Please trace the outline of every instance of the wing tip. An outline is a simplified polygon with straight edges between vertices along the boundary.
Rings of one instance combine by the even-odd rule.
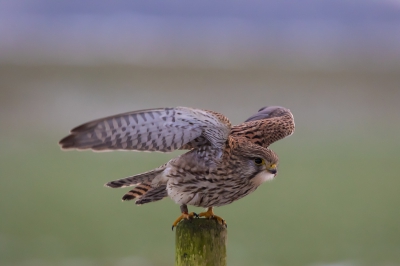
[[[122,186],[121,184],[115,181],[109,181],[111,182],[106,182],[108,183],[104,184],[105,187],[114,188],[121,188]]]
[[[70,130],[70,133],[78,133],[86,131],[95,127],[99,122],[100,121],[104,119],[99,119],[97,120],[96,120],[82,124],[78,126],[77,126]]]
[[[109,188],[115,188],[111,186],[110,187],[110,182],[105,183],[103,186]]]
[[[58,144],[60,145],[62,150],[67,150],[71,149],[76,148],[75,144],[76,144],[74,135],[70,134],[72,135],[69,135],[60,140]]]
[[[291,114],[290,110],[287,108],[280,106],[266,106],[260,109],[259,109],[257,113],[248,118],[245,122],[248,122],[258,120],[266,119],[270,118],[283,116],[287,114]]]
[[[102,143],[99,143],[94,141],[91,143],[82,141],[79,137],[79,135],[73,133],[65,137],[58,142],[61,148],[61,150],[75,150],[73,149],[80,151],[87,150],[91,150],[95,152],[105,152],[113,150],[113,149]]]

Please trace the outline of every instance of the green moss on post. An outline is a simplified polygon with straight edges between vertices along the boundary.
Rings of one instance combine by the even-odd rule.
[[[216,220],[200,218],[201,219],[183,220],[176,226],[176,245],[175,266],[182,266],[191,265],[200,266],[226,266],[226,251],[227,229],[223,226],[219,224]]]

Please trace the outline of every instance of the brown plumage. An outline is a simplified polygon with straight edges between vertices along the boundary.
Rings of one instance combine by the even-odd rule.
[[[277,172],[278,156],[267,147],[272,143],[294,133],[294,122],[292,114],[288,109],[278,106],[264,107],[244,123],[232,127],[228,119],[221,114],[215,112],[184,107],[151,109],[126,113],[96,120],[82,125],[73,129],[70,135],[61,140],[60,144],[63,149],[123,150],[154,151],[167,152],[178,149],[188,149],[188,152],[151,171],[122,179],[109,182],[105,185],[114,188],[119,187],[136,186],[123,196],[123,200],[129,200],[136,199],[136,204],[143,204],[156,201],[168,196],[181,206],[182,216],[175,221],[173,227],[183,218],[192,218],[195,214],[188,214],[186,205],[191,205],[210,208],[199,216],[214,217],[222,223],[226,223],[223,219],[213,214],[212,207],[226,205],[247,195],[252,192],[262,183],[275,177]]]

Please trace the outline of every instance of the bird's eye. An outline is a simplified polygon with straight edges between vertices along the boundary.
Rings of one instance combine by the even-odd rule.
[[[258,158],[258,157],[254,159],[255,164],[257,165],[261,165],[265,162],[264,161],[262,158]]]

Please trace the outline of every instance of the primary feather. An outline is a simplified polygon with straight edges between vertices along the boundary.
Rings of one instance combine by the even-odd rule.
[[[104,150],[116,150],[120,149],[125,150],[152,151],[169,152],[180,148],[199,137],[203,137],[211,145],[218,149],[222,148],[230,132],[230,124],[228,119],[220,114],[208,111],[183,107],[178,107],[174,108],[162,108],[143,110],[126,113],[95,120],[72,129],[71,134],[60,141],[60,144],[63,149],[90,149],[99,151]]]

